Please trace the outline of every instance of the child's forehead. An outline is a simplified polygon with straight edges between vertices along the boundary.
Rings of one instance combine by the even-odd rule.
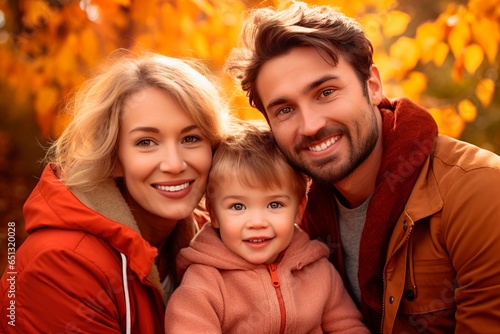
[[[283,175],[275,175],[266,177],[256,172],[246,168],[243,169],[228,171],[219,176],[219,180],[218,185],[220,187],[231,186],[229,185],[237,184],[244,188],[260,188],[270,190],[290,190],[291,186],[291,182]]]

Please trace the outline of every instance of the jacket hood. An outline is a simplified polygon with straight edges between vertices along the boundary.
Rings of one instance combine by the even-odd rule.
[[[191,264],[201,264],[210,266],[222,270],[247,270],[252,269],[258,266],[245,260],[227,248],[223,243],[217,231],[210,223],[206,223],[200,231],[190,243],[190,247],[182,249],[177,259],[179,274],[183,275],[184,273]],[[323,257],[328,257],[329,253],[328,247],[324,244],[319,242],[310,242],[308,235],[296,225],[294,235],[291,245],[286,250],[280,265],[287,267],[291,270],[299,269]]]
[[[25,220],[25,226],[29,235],[38,229],[47,227],[81,231],[95,235],[108,241],[111,246],[128,258],[130,269],[137,274],[141,281],[147,278],[154,283],[159,285],[159,275],[154,260],[158,253],[157,248],[153,247],[142,237],[138,226],[116,183],[112,181],[102,184],[90,191],[82,191],[77,188],[69,188],[59,180],[56,174],[57,168],[49,163],[45,168],[37,185],[25,203],[23,209]]]

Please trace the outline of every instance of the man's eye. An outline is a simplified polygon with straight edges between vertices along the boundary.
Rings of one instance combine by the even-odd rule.
[[[292,110],[292,108],[290,107],[286,107],[279,109],[276,113],[277,115],[282,114],[287,114],[291,112]]]
[[[332,89],[327,89],[323,91],[322,91],[321,95],[325,97],[328,96],[334,92],[334,90]]]
[[[245,206],[244,205],[240,203],[237,203],[230,206],[230,208],[234,210],[241,211],[239,210],[244,210],[245,208]]]

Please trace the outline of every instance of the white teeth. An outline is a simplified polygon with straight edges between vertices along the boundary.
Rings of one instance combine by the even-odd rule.
[[[309,147],[310,152],[311,151],[318,152],[324,150],[334,144],[340,137],[341,136],[335,136],[322,143],[321,144]]]
[[[248,240],[248,242],[257,243],[263,242],[267,239],[250,239],[252,240]]]
[[[188,187],[189,186],[189,182],[186,182],[186,183],[179,185],[173,186],[169,186],[155,185],[155,189],[156,188],[160,190],[170,192],[174,192],[182,190]]]

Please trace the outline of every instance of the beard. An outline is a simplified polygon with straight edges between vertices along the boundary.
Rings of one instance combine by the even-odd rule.
[[[368,116],[365,119],[356,121],[354,129],[357,140],[354,139],[353,134],[346,126],[340,125],[330,126],[322,128],[313,136],[303,138],[295,144],[291,151],[287,151],[281,148],[289,163],[296,169],[307,175],[317,182],[329,184],[334,184],[346,178],[354,172],[372,153],[377,143],[380,133],[374,107],[370,105],[371,113],[364,113]],[[342,140],[347,142],[348,147],[347,158],[345,159],[335,154],[324,158],[315,160],[305,159],[301,153],[314,143],[330,136],[339,134],[342,135]]]

